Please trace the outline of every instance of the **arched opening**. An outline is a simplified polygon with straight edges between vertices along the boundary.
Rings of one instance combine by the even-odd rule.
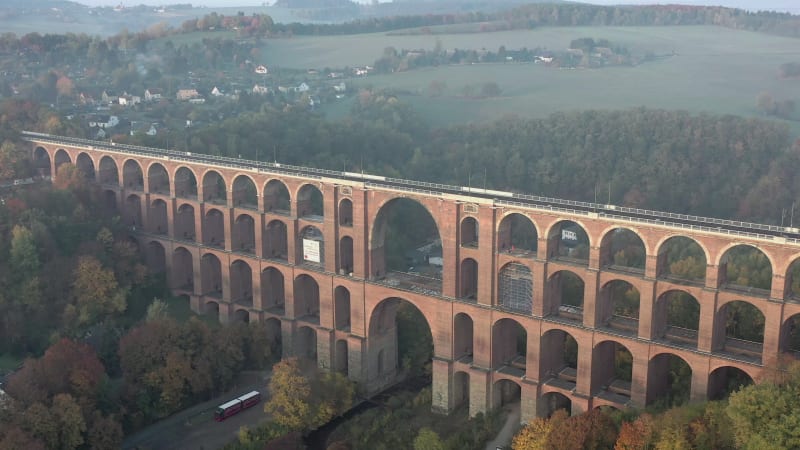
[[[348,199],[343,199],[339,205],[339,222],[340,226],[349,227],[353,227],[353,210],[352,201]]]
[[[454,319],[453,336],[454,334],[453,351],[453,356],[455,360],[467,363],[471,363],[473,354],[473,333],[474,327],[472,318],[465,313],[457,313]]]
[[[79,171],[84,175],[87,180],[94,181],[95,179],[95,171],[94,162],[88,154],[84,153],[80,153],[76,159],[76,166]]]
[[[195,241],[196,237],[195,222],[195,210],[193,206],[187,203],[185,203],[178,207],[177,212],[174,218],[174,233],[176,238],[179,239],[189,241]]]
[[[381,207],[374,221],[370,243],[370,275],[373,280],[380,280],[394,287],[436,295],[441,293],[442,281],[443,254],[441,240],[437,225],[429,212],[422,204],[408,198],[397,198],[388,202]]]
[[[306,226],[299,234],[299,241],[297,247],[300,252],[297,259],[303,263],[320,267],[324,267],[324,260],[325,256],[324,247],[324,235],[316,226]]]
[[[647,405],[655,404],[660,408],[667,408],[681,405],[689,401],[691,392],[692,372],[691,366],[682,358],[674,354],[662,353],[652,358],[649,363],[648,372]]]
[[[250,321],[250,312],[244,309],[237,309],[234,314],[234,316],[233,321],[237,323],[249,323]]]
[[[148,188],[150,193],[165,195],[170,195],[170,185],[168,173],[164,166],[158,163],[153,163],[148,170]]]
[[[198,196],[197,189],[198,191],[197,185],[198,186],[196,177],[193,171],[185,167],[180,167],[175,174],[175,197],[193,200],[197,200]]]
[[[316,363],[317,359],[317,338],[315,330],[308,326],[302,326],[296,331],[295,346],[294,352],[297,357],[307,359]]]
[[[468,409],[470,404],[470,377],[468,373],[461,371],[457,371],[453,377],[453,398],[454,408],[459,408],[464,407]]]
[[[240,175],[235,178],[233,185],[233,195],[234,207],[254,210],[258,210],[258,198],[256,186],[252,179],[244,175]]]
[[[546,314],[555,315],[564,319],[579,323],[583,323],[583,309],[585,284],[583,280],[573,272],[563,270],[555,273],[549,278],[546,295],[548,304],[546,310]]]
[[[60,167],[64,164],[71,164],[72,162],[70,155],[63,149],[57,149],[54,159],[56,172],[56,177]]]
[[[297,216],[309,220],[322,222],[324,215],[323,195],[319,188],[310,184],[306,184],[298,191],[297,206]]]
[[[550,392],[542,395],[537,404],[537,415],[541,417],[550,418],[557,410],[562,410],[566,411],[567,415],[571,415],[572,410],[571,407],[572,406],[571,401],[568,397],[558,392]]]
[[[630,401],[633,360],[632,354],[627,347],[615,341],[605,341],[593,347],[591,388],[592,392],[600,391],[599,396],[619,404],[625,404]]]
[[[461,264],[459,297],[463,299],[476,300],[478,292],[478,264],[473,258],[465,258]]]
[[[167,234],[168,230],[168,222],[167,205],[165,201],[161,199],[157,199],[152,202],[148,212],[149,230],[151,233],[160,234]]]
[[[605,234],[601,242],[600,249],[600,263],[601,267],[613,270],[625,272],[631,272],[639,274],[644,273],[646,258],[646,252],[644,244],[641,238],[634,232],[628,229],[622,228],[617,228]]]
[[[724,326],[724,343],[721,349],[725,352],[747,358],[755,362],[760,362],[762,353],[765,321],[764,315],[758,308],[747,302],[741,301],[734,301],[725,304],[719,309],[715,322],[717,328]]]
[[[726,399],[731,394],[741,389],[754,383],[752,377],[742,370],[738,368],[730,366],[724,366],[716,369],[709,374],[708,391],[709,400],[719,400]]]
[[[102,200],[101,198],[102,205],[105,209],[105,210],[113,215],[118,212],[117,197],[117,193],[113,191],[109,190],[103,190],[102,193]]]
[[[720,288],[727,290],[765,297],[769,296],[771,288],[772,276],[772,269],[769,259],[760,249],[747,245],[738,245],[727,250],[721,259],[718,278]]]
[[[389,385],[398,379],[406,377],[430,377],[433,352],[433,341],[430,327],[426,318],[414,305],[406,300],[394,297],[383,300],[375,307],[370,315],[368,330],[368,392],[376,392]]]
[[[266,185],[264,191],[265,208],[267,212],[278,214],[289,215],[291,212],[291,205],[289,192],[286,186],[281,182],[277,180],[270,180]]]
[[[202,295],[215,298],[222,298],[222,275],[221,264],[219,260],[214,254],[209,253],[201,256],[201,269]]]
[[[173,258],[171,270],[172,274],[172,285],[176,290],[190,294],[194,293],[194,270],[192,254],[185,247],[177,247],[173,253]]]
[[[262,271],[261,280],[262,307],[273,314],[284,315],[285,311],[285,295],[284,276],[279,270],[273,267],[268,267]]]
[[[794,303],[800,302],[800,259],[793,261],[786,273],[784,290],[785,292],[784,296],[787,301],[796,302]]]
[[[100,184],[114,187],[119,186],[119,175],[116,162],[110,156],[104,156],[100,159],[98,175],[98,180]]]
[[[334,297],[335,307],[334,311],[335,327],[337,330],[348,331],[350,330],[351,322],[350,297],[350,293],[348,289],[342,286],[336,286],[334,293]]]
[[[503,218],[499,226],[497,241],[497,252],[508,253],[516,256],[526,258],[534,258],[538,250],[538,234],[533,223],[527,216],[517,213],[511,213]]]
[[[132,159],[125,160],[123,167],[123,184],[125,189],[136,191],[144,191],[144,182],[142,169],[138,162]]]
[[[294,314],[296,319],[316,324],[319,324],[320,305],[319,288],[318,284],[315,279],[308,275],[302,274],[297,277],[294,281]]]
[[[279,360],[282,356],[282,329],[280,320],[276,318],[267,318],[264,322],[264,326],[266,330],[266,340],[269,344],[270,348],[270,354],[273,360]]]
[[[353,241],[351,237],[345,235],[340,241],[340,255],[339,268],[340,274],[345,275],[352,274],[353,270]]]
[[[39,175],[42,176],[51,177],[51,161],[49,153],[43,147],[37,146],[34,151],[33,158],[33,165]]]
[[[203,177],[202,183],[203,189],[203,201],[215,204],[227,205],[227,192],[224,178],[217,172],[213,170],[209,170]]]
[[[527,331],[516,320],[505,318],[495,322],[492,328],[492,368],[520,377],[524,376],[526,372],[527,342]]]
[[[518,263],[508,263],[499,271],[498,290],[498,306],[505,309],[525,314],[531,314],[532,310],[533,292],[533,278],[530,269],[525,265]]]
[[[124,215],[125,223],[133,227],[139,226],[143,226],[141,202],[141,198],[137,194],[132,194],[126,197]]]
[[[207,301],[203,308],[203,314],[211,317],[215,320],[213,321],[219,322],[219,303],[215,301]]]
[[[255,221],[249,214],[240,214],[236,219],[233,225],[232,242],[232,247],[233,251],[250,254],[255,254]]]
[[[800,359],[800,314],[795,314],[785,321],[782,327],[780,337],[780,350],[792,356],[797,359]]]
[[[211,209],[206,212],[203,222],[203,243],[208,246],[220,248],[225,248],[224,219],[224,215],[219,209]]]
[[[147,244],[145,258],[148,269],[153,274],[160,274],[166,272],[166,252],[164,246],[160,243],[156,241],[152,241]]]
[[[639,314],[639,306],[640,294],[638,289],[626,281],[618,280],[613,280],[605,285],[601,290],[597,307],[598,321],[605,326],[614,330],[625,334],[634,335],[638,334]]]
[[[253,303],[253,285],[252,270],[248,263],[241,260],[236,260],[231,264],[230,275],[231,302],[252,307]]]
[[[556,329],[552,329],[544,333],[541,338],[540,345],[540,374],[539,379],[547,383],[554,379],[560,386],[565,384],[571,389],[575,387],[577,379],[578,357],[578,346],[577,342],[571,334],[565,331]]]
[[[492,402],[495,409],[519,404],[521,400],[521,388],[519,384],[513,381],[506,379],[501,379],[494,383],[492,395]]]
[[[336,371],[346,375],[348,374],[348,350],[347,341],[343,340],[337,340],[335,346],[335,365],[334,367]]]
[[[590,243],[586,232],[583,227],[575,222],[566,220],[568,221],[561,221],[551,227],[548,237],[548,259],[555,260],[559,260],[582,265],[588,265]]]
[[[264,248],[263,253],[264,258],[269,259],[276,259],[286,261],[288,258],[288,247],[287,228],[286,224],[279,220],[274,220],[268,223],[263,241]]]
[[[697,348],[700,313],[700,305],[695,297],[683,291],[672,290],[664,293],[660,296],[656,304],[656,311],[654,315],[654,325],[658,336],[674,345],[684,346],[690,348]]]
[[[479,229],[477,220],[473,217],[466,217],[461,223],[460,244],[464,247],[477,248],[479,241]]]

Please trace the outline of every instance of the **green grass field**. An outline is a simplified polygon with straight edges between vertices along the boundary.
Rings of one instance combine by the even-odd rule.
[[[372,64],[389,45],[399,49],[432,49],[439,40],[444,48],[479,49],[495,50],[502,45],[509,49],[541,47],[556,50],[566,49],[572,39],[583,37],[605,38],[638,54],[649,52],[676,55],[634,67],[617,67],[589,70],[563,70],[531,64],[487,64],[428,68],[388,75],[369,76],[352,82],[356,87],[394,88],[408,91],[406,98],[436,124],[488,121],[510,113],[528,117],[541,117],[555,111],[586,109],[619,109],[639,106],[752,116],[760,115],[755,107],[757,94],[764,91],[770,92],[776,100],[793,99],[800,101],[800,79],[784,80],[777,77],[778,67],[783,63],[800,60],[800,40],[717,27],[687,26],[683,27],[586,27],[546,28],[490,33],[420,35],[416,34],[399,35],[377,34],[342,36],[300,37],[267,41],[263,49],[263,59],[268,65],[299,69],[352,66]],[[461,97],[461,90],[465,85],[489,82],[497,82],[504,93],[497,99],[466,99]],[[445,81],[447,88],[443,97],[429,98],[426,94],[427,86],[434,80]],[[334,118],[348,109],[339,104],[329,106],[330,114]]]

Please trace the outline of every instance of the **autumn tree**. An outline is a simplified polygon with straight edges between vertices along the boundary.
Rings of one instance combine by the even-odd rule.
[[[514,436],[511,446],[512,450],[546,450],[549,436],[552,430],[552,424],[548,418],[537,418],[526,425]]]
[[[273,373],[268,386],[270,398],[264,407],[265,412],[271,416],[275,422],[291,430],[301,430],[307,428],[311,424],[314,413],[313,409],[311,383],[303,374],[300,365],[300,360],[296,358],[288,358],[273,366]]]
[[[421,428],[413,442],[414,450],[445,450],[445,446],[438,434],[429,428],[426,427]]]
[[[83,256],[79,261],[78,266],[75,271],[72,295],[75,302],[78,324],[85,325],[99,321],[116,315],[126,310],[126,292],[119,287],[113,271],[103,267],[99,260],[91,256]]]
[[[636,418],[633,422],[623,422],[613,450],[645,450],[650,448],[654,430],[653,420],[651,415],[645,413]]]

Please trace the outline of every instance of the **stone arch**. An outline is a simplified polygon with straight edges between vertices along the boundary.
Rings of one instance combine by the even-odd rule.
[[[144,191],[144,181],[143,172],[141,166],[137,160],[129,158],[123,163],[123,185],[125,189],[136,191]]]
[[[478,262],[471,258],[467,258],[461,261],[460,279],[459,298],[466,299],[476,300],[478,293],[479,272],[478,267]]]
[[[201,294],[208,297],[221,299],[223,290],[221,262],[218,257],[212,253],[207,253],[201,256],[201,280],[202,284],[201,289]]]
[[[58,149],[55,154],[54,158],[55,170],[56,171],[55,176],[57,176],[59,168],[64,164],[71,164],[72,162],[71,158],[69,154],[66,150],[62,149]]]
[[[150,241],[145,248],[145,260],[148,268],[151,273],[157,274],[166,272],[166,251],[163,245],[157,241]]]
[[[656,302],[653,327],[657,336],[675,345],[697,349],[701,304],[692,294],[682,290],[670,290],[661,294]]]
[[[600,267],[618,271],[638,273],[639,274],[644,273],[647,256],[647,247],[641,235],[636,230],[623,227],[613,227],[604,231],[600,240]]]
[[[236,309],[234,313],[233,322],[238,323],[249,323],[250,321],[250,313],[248,310],[239,308],[241,309]]]
[[[346,227],[353,227],[353,205],[351,199],[342,199],[339,204],[339,225]]]
[[[227,196],[226,183],[224,178],[220,173],[215,170],[209,169],[204,174],[202,180],[203,202],[223,205],[227,205]]]
[[[116,161],[108,155],[103,155],[100,160],[98,174],[98,182],[102,185],[115,186],[119,186],[119,172]]]
[[[623,333],[635,335],[638,333],[640,298],[640,293],[637,287],[626,281],[622,280],[611,280],[601,288],[596,308],[597,321],[607,327]]]
[[[492,404],[494,409],[500,408],[504,406],[519,403],[521,400],[521,387],[517,382],[507,379],[500,379],[493,384],[492,388]]]
[[[795,257],[787,267],[785,274],[784,294],[783,295],[786,301],[800,302],[800,257]]]
[[[498,280],[498,294],[497,303],[499,307],[524,314],[531,314],[533,301],[533,279],[531,271],[527,266],[520,263],[512,262],[507,264],[499,271]]]
[[[284,276],[282,272],[274,267],[266,267],[261,274],[261,300],[262,308],[268,311],[275,313],[279,315],[283,315],[285,311],[285,293]]]
[[[174,175],[175,195],[177,197],[192,200],[198,200],[198,188],[197,177],[194,171],[190,167],[182,166],[177,168]]]
[[[280,319],[269,317],[264,322],[264,326],[266,330],[266,336],[270,346],[270,354],[273,360],[282,358],[282,328]]]
[[[161,199],[156,199],[151,202],[148,213],[149,231],[156,234],[167,234],[169,229],[168,220],[167,203]]]
[[[234,222],[232,231],[232,250],[238,252],[250,254],[255,254],[255,220],[248,214],[239,214]]]
[[[90,156],[86,152],[82,152],[77,155],[76,161],[76,167],[84,176],[87,180],[94,181],[96,174],[95,169],[94,162]]]
[[[663,352],[652,356],[648,364],[648,378],[646,400],[646,405],[657,404],[664,407],[677,406],[688,402],[691,396],[693,368],[685,359],[674,353]]]
[[[711,259],[709,251],[702,242],[684,235],[669,235],[664,237],[656,244],[657,264],[656,273],[659,278],[672,279],[679,282],[684,281],[698,282],[704,284],[706,275],[705,268]],[[688,271],[689,275],[681,273],[677,274],[671,273],[670,267],[674,262],[682,261],[684,266],[689,266],[689,269],[696,264],[699,268],[695,270],[682,269]],[[686,261],[690,256],[692,260]]]
[[[471,361],[473,353],[474,339],[474,326],[472,318],[466,313],[461,312],[455,315],[453,323],[453,359],[458,360],[462,358],[467,358]]]
[[[143,227],[142,212],[142,201],[140,196],[135,194],[131,194],[126,197],[123,214],[127,225],[134,227],[138,226]]]
[[[172,271],[172,285],[177,290],[192,293],[194,293],[194,270],[193,255],[184,247],[178,247],[173,251],[171,273]]]
[[[148,169],[148,189],[150,193],[165,195],[170,195],[170,182],[169,175],[165,167],[160,162],[153,162]]]
[[[460,230],[460,246],[477,248],[479,244],[479,225],[477,219],[471,216],[467,216],[461,221]]]
[[[779,348],[783,352],[790,354],[796,359],[800,359],[800,313],[791,316],[785,320],[781,328]]]
[[[548,392],[543,394],[537,403],[537,415],[541,417],[549,418],[556,412],[559,410],[565,410],[568,416],[572,414],[572,403],[570,398],[559,392]]]
[[[708,389],[708,394],[709,400],[719,400],[727,398],[730,394],[737,391],[743,387],[754,384],[752,376],[740,368],[732,366],[722,366],[716,368],[709,374]]]
[[[223,212],[216,208],[212,208],[208,210],[203,218],[203,244],[212,247],[225,248],[225,231],[224,224],[225,216]]]
[[[463,406],[469,408],[470,402],[470,376],[467,372],[461,371],[456,371],[453,376],[453,404],[454,408],[459,408]]]
[[[51,159],[50,154],[44,147],[38,146],[34,149],[33,156],[33,163],[34,167],[41,176],[47,176],[49,177],[53,175],[51,172]]]
[[[294,317],[300,319],[314,323],[319,323],[320,311],[320,297],[319,286],[316,280],[312,277],[306,274],[301,274],[294,279]]]
[[[307,326],[303,326],[298,328],[296,333],[294,354],[299,357],[308,359],[315,362],[317,361],[317,336],[315,330],[311,327]]]
[[[584,226],[578,222],[567,220],[560,220],[552,224],[547,233],[548,260],[564,260],[573,263],[588,265],[589,259],[589,250],[591,247],[591,240]]]
[[[417,289],[434,294],[442,293],[442,267],[446,265],[443,256],[440,228],[428,205],[415,199],[403,197],[395,197],[384,202],[379,208],[372,223],[369,248],[370,256],[370,264],[369,277],[374,280],[387,280],[395,285],[400,285],[404,282],[409,284],[404,288]],[[386,242],[404,242],[402,246],[394,247],[387,251]],[[413,220],[414,226],[409,226]]]
[[[342,275],[352,274],[354,261],[353,248],[353,239],[349,236],[345,236],[340,239],[339,252],[340,256],[339,265],[339,270]]]
[[[252,269],[248,263],[242,260],[237,259],[231,264],[230,271],[230,296],[231,302],[248,306],[253,306],[253,282]]]
[[[504,318],[495,322],[492,327],[492,368],[498,369],[503,366],[507,366],[521,372],[520,376],[525,375],[526,370],[527,344],[527,331],[518,321],[508,318]]]
[[[505,215],[498,225],[497,236],[497,251],[503,253],[509,253],[513,255],[521,257],[534,258],[538,250],[538,241],[539,233],[535,223],[527,215],[517,212],[512,212]]]
[[[220,311],[220,307],[218,302],[213,300],[209,300],[204,303],[203,308],[203,314],[214,318],[214,321],[219,322]]]
[[[338,330],[349,331],[351,324],[351,316],[350,293],[348,289],[343,286],[337,286],[334,291],[334,314],[335,328]]]
[[[195,241],[196,237],[195,221],[196,221],[194,206],[188,203],[183,203],[178,207],[173,221],[174,223],[174,234],[177,239],[189,241]]]
[[[546,382],[546,380],[557,379],[562,383],[568,383],[574,387],[577,381],[577,372],[579,363],[578,358],[579,346],[576,339],[567,330],[557,329],[551,329],[542,334],[540,341],[540,369],[539,380]]]
[[[308,264],[323,267],[325,266],[325,252],[324,235],[320,229],[314,226],[310,225],[303,228],[298,235],[298,241],[296,247],[299,253],[296,259],[304,264]]]
[[[288,230],[286,224],[280,220],[274,220],[267,223],[266,231],[263,240],[263,257],[267,259],[276,259],[285,261],[288,260]]]
[[[719,305],[714,322],[715,342],[715,348],[721,347],[724,352],[733,354],[753,360],[760,361],[762,353],[765,327],[765,314],[756,306],[746,301],[738,300],[724,303]]]
[[[592,354],[592,367],[591,392],[605,391],[605,395],[615,399],[616,403],[625,404],[630,400],[633,365],[633,355],[625,345],[615,340],[605,340],[595,345]]]
[[[264,191],[265,212],[287,215],[291,214],[291,200],[288,188],[286,186],[283,182],[277,179],[272,179],[265,184]]]
[[[117,192],[112,190],[106,189],[102,191],[101,205],[109,212],[113,213],[117,213],[119,210],[117,203]]]
[[[254,210],[258,210],[258,192],[255,181],[248,175],[241,174],[236,176],[233,182],[232,192],[233,196],[234,207]]]
[[[306,183],[299,188],[296,195],[297,201],[297,216],[311,220],[322,221],[324,216],[323,194],[319,187]]]
[[[585,283],[582,277],[571,271],[567,270],[561,270],[552,274],[548,280],[546,295],[546,299],[547,303],[545,311],[545,315],[556,315],[565,319],[579,323],[583,322]]]
[[[730,244],[719,252],[718,265],[718,286],[722,289],[738,292],[743,292],[748,294],[768,297],[771,291],[772,276],[775,265],[770,255],[753,245],[745,244]]]
[[[336,371],[346,375],[348,374],[348,361],[348,348],[347,341],[343,339],[336,340],[335,349],[335,359],[334,368]]]

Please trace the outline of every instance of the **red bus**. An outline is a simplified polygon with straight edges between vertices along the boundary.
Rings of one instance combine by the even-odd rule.
[[[260,392],[256,391],[252,391],[250,392],[223,404],[218,407],[215,412],[214,417],[216,421],[220,422],[235,414],[260,402],[261,396]]]

